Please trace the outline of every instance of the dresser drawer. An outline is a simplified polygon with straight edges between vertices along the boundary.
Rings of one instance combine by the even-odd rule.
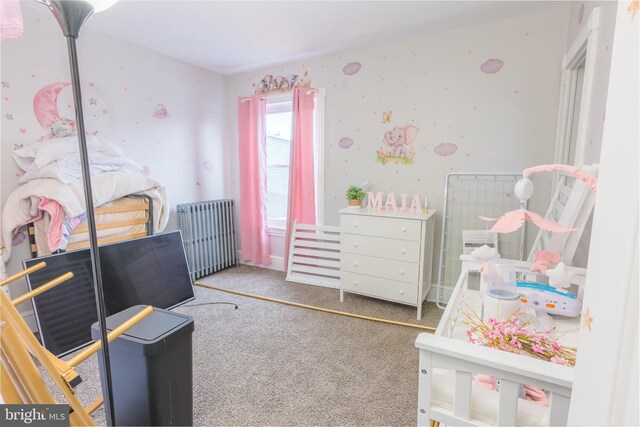
[[[401,218],[392,218],[362,215],[355,215],[343,214],[341,217],[341,232],[346,233],[359,234],[397,239],[417,241],[421,241],[422,227],[421,221]]]
[[[346,291],[403,303],[417,305],[417,296],[418,290],[417,285],[405,283],[349,272],[341,272],[341,289]]]
[[[341,253],[341,272],[345,271],[380,277],[387,279],[401,281],[403,282],[417,284],[419,275],[419,264],[380,258],[357,254],[345,253]]]
[[[420,242],[367,236],[363,235],[345,233],[341,235],[341,252],[359,254],[415,263],[420,263],[420,250],[421,246]]]

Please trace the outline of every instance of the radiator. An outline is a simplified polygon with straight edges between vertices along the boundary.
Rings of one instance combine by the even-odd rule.
[[[228,267],[238,265],[236,238],[236,229],[234,219],[234,201],[229,199],[209,201],[177,205],[178,225],[182,233],[182,237],[190,271],[191,279],[195,280]]]

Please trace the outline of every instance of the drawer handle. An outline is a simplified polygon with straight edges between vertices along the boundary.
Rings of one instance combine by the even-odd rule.
[[[355,243],[354,241],[353,246],[357,248],[358,247],[358,243],[356,241]]]
[[[406,254],[406,249],[402,248],[404,249],[401,249],[401,253],[404,254]]]
[[[354,261],[353,264],[354,267],[357,267],[358,266],[358,262],[356,261]]]
[[[404,293],[404,290],[400,290],[400,295],[404,295],[405,291]]]
[[[358,227],[358,223],[356,223],[358,222],[354,223],[354,228],[357,228]]]
[[[353,285],[356,286],[358,285],[358,280],[353,280]]]
[[[405,274],[405,270],[404,269],[400,269],[400,274],[403,275]]]
[[[402,229],[402,232],[406,232],[407,230],[406,226],[405,228],[404,226]]]

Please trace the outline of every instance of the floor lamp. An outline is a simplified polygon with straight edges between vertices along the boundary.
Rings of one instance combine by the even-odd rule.
[[[94,12],[98,12],[111,6],[118,0],[36,0],[48,7],[58,22],[67,41],[74,99],[77,129],[79,144],[89,237],[94,290],[102,344],[103,370],[101,374],[105,413],[106,420],[108,425],[115,425],[115,416],[113,408],[112,385],[104,299],[97,235],[95,223],[90,171],[83,112],[76,42],[82,27],[90,15]]]

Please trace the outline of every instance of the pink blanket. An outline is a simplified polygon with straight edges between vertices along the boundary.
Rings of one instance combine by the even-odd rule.
[[[60,248],[63,232],[63,226],[66,215],[61,205],[56,201],[43,197],[38,204],[38,209],[46,211],[50,216],[50,225],[47,234],[47,240],[49,249],[52,253],[56,251]]]

